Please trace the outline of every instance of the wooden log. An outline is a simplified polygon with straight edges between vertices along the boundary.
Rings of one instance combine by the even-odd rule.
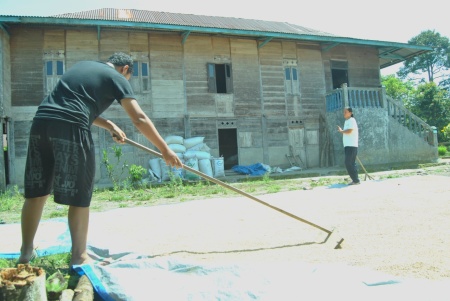
[[[42,268],[33,267],[28,264],[20,264],[15,268],[7,268],[0,270],[0,301],[47,301],[46,285],[45,287],[46,279],[45,272]]]
[[[73,299],[75,292],[73,290],[69,289],[64,289],[66,290],[63,290],[59,299],[59,301],[73,301]]]
[[[94,299],[94,292],[92,284],[89,279],[86,275],[82,275],[84,276],[81,276],[77,285],[74,291],[75,293],[75,297],[74,295],[73,301],[93,301]]]

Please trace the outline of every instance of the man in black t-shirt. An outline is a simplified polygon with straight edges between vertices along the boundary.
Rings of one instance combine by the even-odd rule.
[[[95,153],[90,129],[92,124],[108,130],[116,142],[124,143],[125,134],[115,123],[100,116],[115,100],[119,102],[138,130],[160,150],[167,164],[176,167],[182,167],[180,159],[166,144],[149,118],[142,110],[135,99],[133,91],[128,81],[132,75],[133,61],[131,57],[123,53],[116,53],[105,62],[83,61],[76,64],[63,75],[52,92],[41,103],[34,118],[30,132],[24,184],[25,190],[25,201],[22,211],[22,245],[19,263],[28,263],[35,254],[33,242],[46,201],[53,189],[54,202],[69,206],[68,220],[72,243],[72,255],[70,266],[83,264],[91,261],[86,252],[89,217],[89,208],[92,196],[95,170]]]

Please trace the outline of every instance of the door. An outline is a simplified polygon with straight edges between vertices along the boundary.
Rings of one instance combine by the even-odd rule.
[[[238,152],[237,133],[237,129],[234,128],[230,129],[218,129],[219,145],[219,152],[220,156],[223,156],[224,160],[224,168],[227,170],[231,169],[233,166],[238,165]]]
[[[296,161],[301,161],[297,163],[299,163],[301,168],[306,169],[307,167],[306,147],[305,138],[305,129],[302,127],[298,127],[294,128],[290,128],[288,129],[289,139],[289,145],[293,153],[289,152],[289,154],[295,156]]]

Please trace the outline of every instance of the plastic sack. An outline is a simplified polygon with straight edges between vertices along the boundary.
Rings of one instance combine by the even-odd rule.
[[[173,151],[176,153],[184,153],[186,151],[186,147],[184,145],[180,144],[168,144],[168,147]]]
[[[203,143],[204,139],[204,137],[191,137],[193,138],[188,138],[184,139],[184,146],[188,149],[198,144]]]
[[[183,145],[184,143],[184,138],[180,136],[172,135],[164,138],[164,141],[168,144],[179,144]]]
[[[161,170],[161,177],[162,181],[169,181],[171,178],[172,175],[175,178],[183,178],[183,169],[181,168],[174,168],[166,164],[164,160],[159,158]]]
[[[197,151],[204,151],[209,153],[210,152],[210,148],[204,143],[200,143],[196,145],[195,145],[192,147],[186,150],[190,151],[188,150]]]
[[[184,153],[184,157],[185,159],[196,158],[200,160],[203,159],[209,159],[211,158],[211,154],[207,152],[201,151],[195,151],[189,150]]]
[[[198,161],[199,171],[211,177],[213,177],[213,173],[212,169],[211,160],[209,159],[201,159],[199,160]]]
[[[187,159],[186,159],[184,164],[187,166],[192,168],[193,169],[198,171],[199,170],[198,159],[195,157]],[[185,179],[188,180],[197,180],[201,177],[187,170],[185,172]]]
[[[211,161],[213,173],[213,177],[221,177],[225,176],[224,165],[224,158],[222,157],[218,157],[220,158],[212,158]]]
[[[160,180],[161,178],[161,167],[159,161],[160,160],[159,158],[149,159],[149,164],[150,168],[157,179]]]

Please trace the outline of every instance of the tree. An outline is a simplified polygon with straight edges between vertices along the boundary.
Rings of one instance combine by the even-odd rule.
[[[441,130],[450,123],[450,100],[448,91],[438,86],[433,82],[432,82],[419,85],[415,96],[409,104],[409,109],[416,115],[429,124],[437,127],[438,131],[438,138],[441,142],[447,138]]]
[[[411,101],[416,93],[416,89],[413,82],[409,81],[403,81],[394,75],[392,73],[391,75],[383,76],[381,78],[381,82],[383,86],[384,86],[386,90],[386,94],[395,100],[402,102],[408,107]]]
[[[406,60],[403,67],[401,67],[397,74],[400,78],[405,79],[412,74],[411,80],[417,80],[424,82],[424,74],[429,82],[448,80],[449,76],[450,62],[450,42],[448,38],[442,36],[433,30],[428,30],[420,33],[418,36],[414,37],[408,41],[409,44],[433,47],[434,50],[413,58]]]

